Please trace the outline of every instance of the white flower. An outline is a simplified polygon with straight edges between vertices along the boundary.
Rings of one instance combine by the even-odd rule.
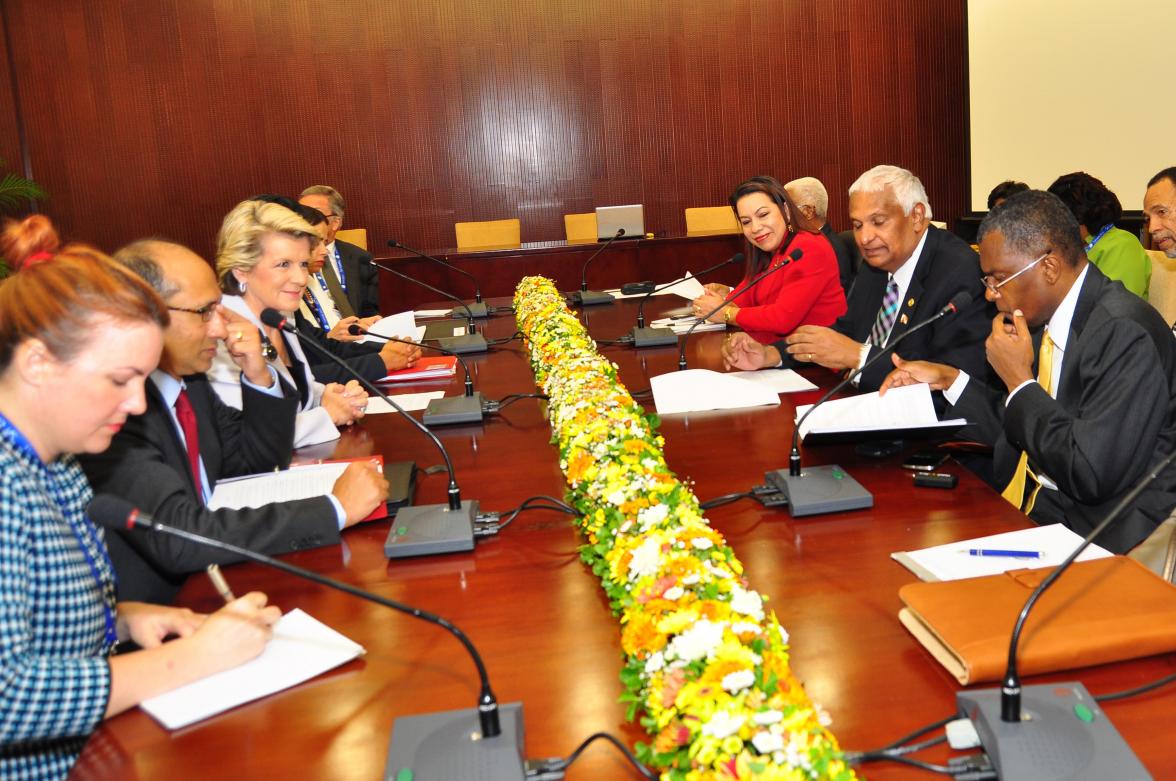
[[[661,651],[653,652],[644,667],[645,674],[652,674],[662,670],[665,666],[665,659]]]
[[[617,489],[614,493],[607,497],[607,501],[612,504],[618,506],[622,505],[626,500],[623,489]]]
[[[673,639],[670,644],[669,649],[676,657],[688,661],[693,661],[709,656],[721,643],[723,635],[723,623],[713,623],[704,619],[699,621]]]
[[[764,731],[757,733],[752,739],[752,743],[756,750],[762,755],[780,751],[784,748],[783,736]]]
[[[741,621],[732,623],[731,627],[733,632],[738,635],[747,634],[760,634],[762,631],[761,627],[757,624],[750,622]]]
[[[624,534],[628,532],[632,528],[633,524],[632,520],[626,520],[619,529],[619,533]]]
[[[702,537],[691,539],[691,543],[694,548],[700,550],[706,550],[713,547],[713,541],[708,538]]]
[[[656,538],[650,537],[634,550],[630,564],[629,579],[634,581],[642,577],[655,575],[658,569],[660,557],[660,543]]]
[[[685,593],[684,589],[678,586],[674,586],[664,591],[663,598],[671,601],[675,601],[681,598]]]
[[[642,509],[638,514],[638,520],[645,530],[665,520],[668,515],[669,509],[665,504],[658,504]]]
[[[746,590],[741,587],[736,586],[731,593],[730,608],[734,612],[749,616],[759,621],[763,620],[764,615],[762,599],[755,590]]]
[[[833,721],[831,714],[821,706],[818,704],[813,704],[817,714],[818,721],[822,726],[827,728],[832,725]]]
[[[707,723],[702,726],[702,734],[721,740],[738,732],[746,718],[742,716],[734,716],[726,711],[717,711]]]
[[[742,670],[730,673],[723,677],[721,684],[722,688],[730,693],[735,694],[753,685],[755,681],[755,677],[753,672],[749,670]]]
[[[783,716],[782,712],[778,710],[768,710],[755,713],[752,717],[753,722],[760,726],[766,726],[777,723],[782,720]]]
[[[681,579],[681,583],[686,586],[694,585],[700,582],[701,576],[697,573],[691,573]]]
[[[790,636],[788,632],[782,625],[779,629],[782,642],[786,644],[790,641]]]

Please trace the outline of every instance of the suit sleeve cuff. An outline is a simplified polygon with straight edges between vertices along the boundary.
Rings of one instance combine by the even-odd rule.
[[[943,391],[943,396],[951,405],[955,406],[966,389],[970,376],[965,372],[960,370],[957,377],[949,387]]]
[[[1036,380],[1025,380],[1011,391],[1006,398],[1005,403],[1006,409],[1015,395],[1026,386],[1036,383]]]
[[[345,526],[346,520],[346,515],[341,503],[337,497],[332,494],[327,494],[327,498],[330,502],[335,512],[337,525],[339,530],[342,531]]]
[[[269,396],[276,398],[283,398],[283,393],[278,378],[277,374],[273,367],[266,365],[271,378],[270,385],[266,387],[259,386],[251,382],[241,372],[240,379],[242,384]]]

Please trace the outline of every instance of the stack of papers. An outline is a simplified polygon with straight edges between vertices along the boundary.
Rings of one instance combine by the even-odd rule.
[[[425,334],[425,327],[416,325],[415,316],[411,310],[382,318],[374,323],[368,330],[369,334],[361,339],[359,343],[373,343],[382,344],[384,340],[375,337],[384,337],[400,339],[407,339],[419,343]]]
[[[927,383],[889,389],[883,397],[876,392],[826,402],[806,420],[800,431],[802,440],[810,434],[825,434],[918,429],[949,428],[953,429],[966,425],[967,421],[963,419],[940,421],[937,417],[931,397],[931,392]],[[805,405],[797,408],[797,421],[814,405]]]
[[[701,369],[692,369],[659,375],[651,379],[651,387],[657,412],[662,415],[685,412],[741,408],[779,404],[779,397],[776,391],[762,384],[728,374]]]
[[[1081,544],[1083,538],[1062,524],[1053,524],[950,543],[920,550],[893,553],[891,557],[908,568],[923,581],[946,581],[993,575],[1016,569],[1032,569],[1057,566]],[[973,556],[968,553],[972,550],[1035,552],[1041,555],[1036,558],[1009,556]],[[1077,558],[1077,562],[1110,557],[1112,553],[1093,543]]]
[[[378,382],[394,382],[451,377],[456,374],[457,358],[453,356],[439,356],[420,358],[413,367],[391,372]]]
[[[416,319],[440,318],[449,317],[452,310],[450,309],[428,309],[426,310],[418,310],[413,313]]]
[[[299,608],[284,614],[275,627],[273,636],[262,653],[253,660],[142,702],[140,707],[167,729],[178,729],[245,703],[294,686],[362,655],[365,651],[363,647],[311,617]]]
[[[724,323],[700,322],[698,318],[691,316],[682,318],[675,318],[667,317],[654,320],[650,323],[651,327],[660,328],[669,328],[676,334],[680,335],[690,331],[696,322],[698,326],[693,328],[693,333],[723,330],[727,327]]]

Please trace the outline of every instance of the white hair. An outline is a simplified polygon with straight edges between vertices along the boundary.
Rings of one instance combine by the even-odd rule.
[[[878,165],[862,174],[850,187],[848,192],[851,197],[858,192],[881,192],[890,187],[904,213],[909,216],[915,205],[921,203],[924,207],[926,220],[932,220],[932,211],[924,187],[918,177],[906,169],[890,165]]]
[[[813,177],[802,177],[791,181],[784,185],[785,189],[798,207],[807,206],[812,206],[818,219],[825,220],[828,207],[828,193],[821,181]]]

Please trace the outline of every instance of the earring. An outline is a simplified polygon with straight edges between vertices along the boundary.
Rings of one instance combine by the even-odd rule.
[[[239,287],[242,294],[244,294],[245,293],[247,289],[247,285],[245,281],[239,281]]]

